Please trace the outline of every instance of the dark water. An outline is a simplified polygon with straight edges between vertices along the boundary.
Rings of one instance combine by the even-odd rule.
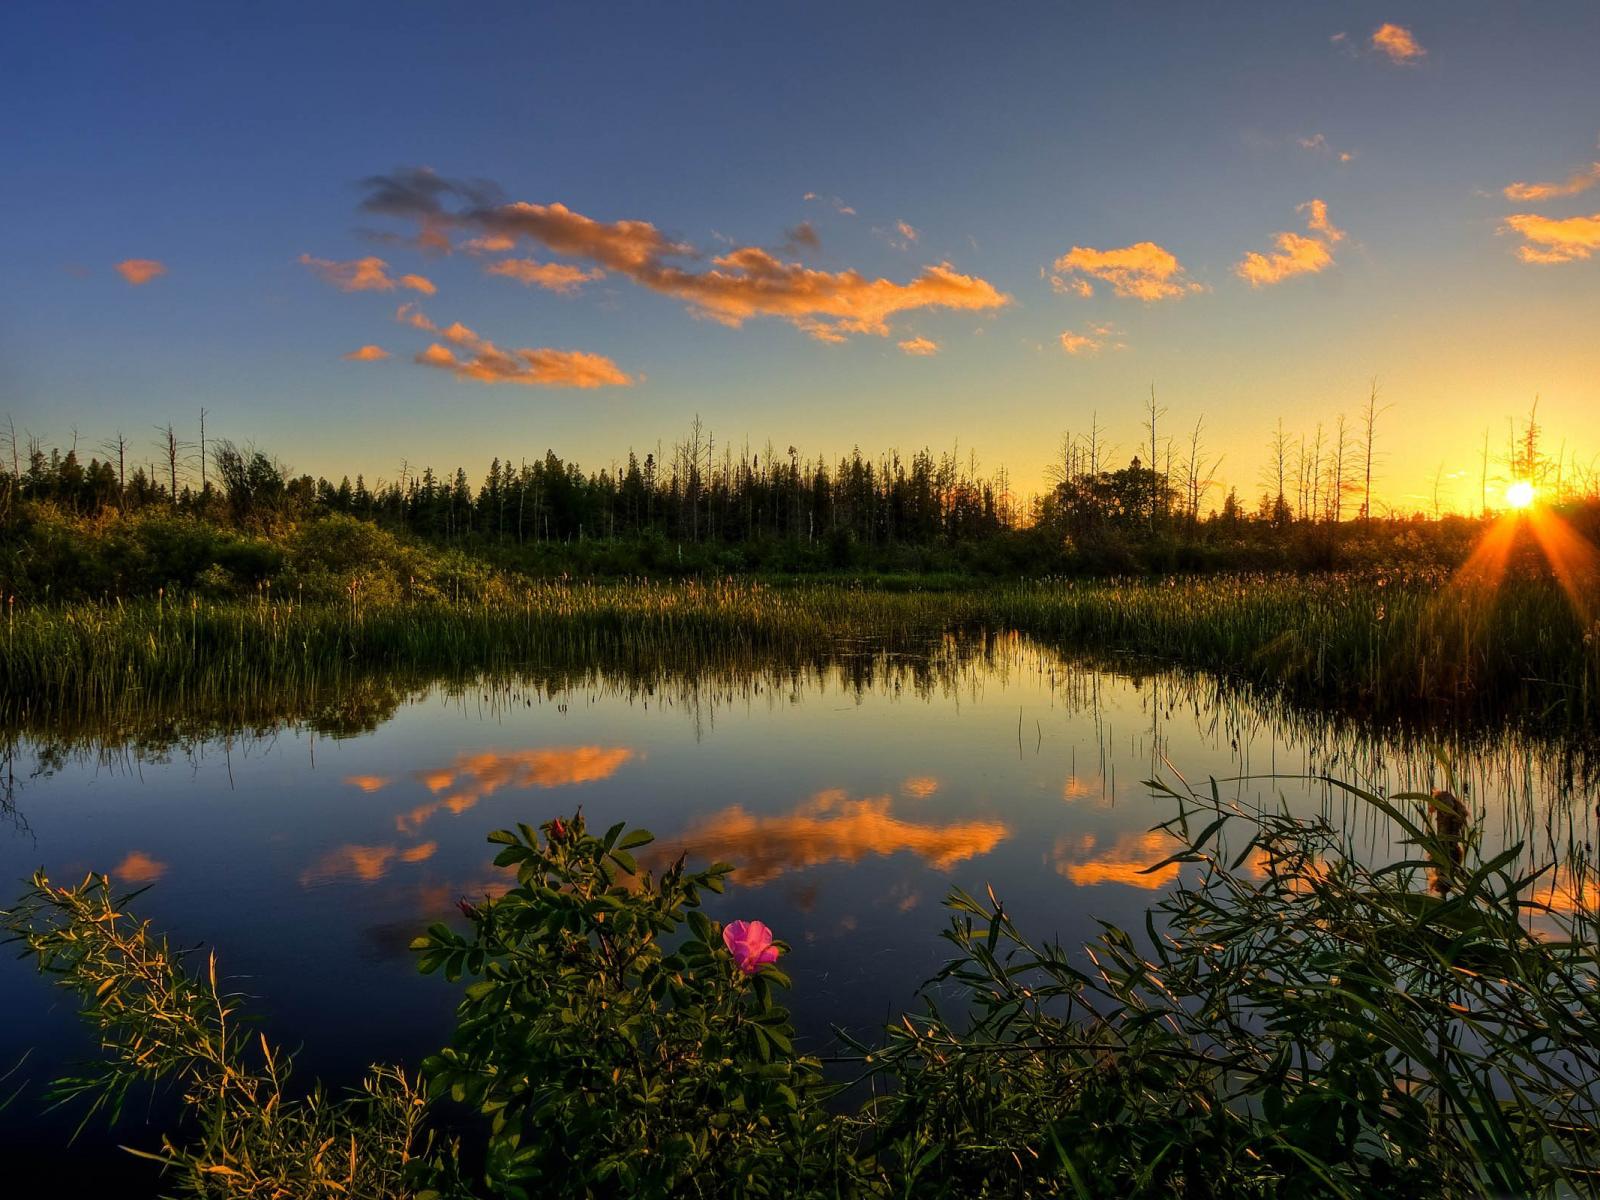
[[[370,731],[336,738],[293,722],[275,730],[121,741],[29,735],[10,748],[12,823],[0,826],[0,877],[18,882],[40,864],[59,880],[105,870],[125,884],[152,884],[137,909],[179,942],[214,949],[233,985],[255,997],[269,1036],[300,1049],[299,1069],[334,1083],[354,1082],[371,1061],[414,1063],[448,1037],[456,988],[416,973],[407,944],[423,926],[501,884],[485,834],[516,821],[537,823],[582,805],[593,828],[620,821],[654,830],[667,851],[740,864],[735,886],[709,909],[714,919],[762,918],[792,945],[793,1011],[812,1048],[826,1051],[832,1023],[865,1030],[892,1017],[942,961],[940,900],[953,887],[994,887],[1026,930],[1072,943],[1094,935],[1093,916],[1133,924],[1176,871],[1140,873],[1173,847],[1150,827],[1173,811],[1142,780],[1217,777],[1227,797],[1326,812],[1386,853],[1376,821],[1339,793],[1296,777],[1323,772],[1388,791],[1439,786],[1445,777],[1430,745],[1399,743],[1247,701],[1199,678],[1078,665],[1016,637],[972,647],[946,643],[919,657],[861,655],[801,670],[668,679],[649,687],[599,671],[582,685],[435,686],[395,697]],[[114,1144],[157,1145],[162,1105],[129,1113],[112,1134],[96,1123],[65,1160],[60,1149],[77,1114],[41,1113],[43,1083],[91,1051],[71,1004],[22,961],[0,964],[0,1070],[20,1062],[0,1093],[21,1089],[0,1122],[0,1147],[15,1182],[48,1165],[59,1194],[110,1170],[140,1189]],[[1443,741],[1491,844],[1527,839],[1531,859],[1591,840],[1595,793],[1572,754],[1510,735],[1466,748]]]

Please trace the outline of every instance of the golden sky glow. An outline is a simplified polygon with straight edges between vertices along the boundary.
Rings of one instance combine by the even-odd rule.
[[[0,78],[0,101],[30,135],[12,154],[8,287],[0,297],[0,413],[49,448],[172,423],[193,443],[201,406],[215,435],[258,445],[302,473],[390,480],[423,466],[480,480],[490,459],[555,453],[592,471],[672,444],[698,415],[722,446],[794,446],[800,459],[933,448],[1006,469],[1019,500],[1042,489],[1061,433],[1103,429],[1116,467],[1142,446],[1140,411],[1154,384],[1175,444],[1203,417],[1208,451],[1221,462],[1203,507],[1219,506],[1231,486],[1253,508],[1279,416],[1297,445],[1354,418],[1376,378],[1385,407],[1373,482],[1378,511],[1476,510],[1511,481],[1498,461],[1482,486],[1477,451],[1532,403],[1581,468],[1600,444],[1600,353],[1592,322],[1600,259],[1600,127],[1593,102],[1600,10],[1586,0],[1480,7],[1190,6],[1081,12],[1023,0],[1023,16],[889,4],[829,6],[799,29],[759,5],[675,19],[664,5],[619,24],[598,10],[518,9],[486,40],[439,10],[407,5],[357,29],[282,12],[269,28],[219,10],[219,53],[197,57],[179,16],[115,8],[86,26],[55,5],[6,12],[28,60]],[[426,105],[372,101],[421,72],[433,82]],[[729,53],[781,40],[792,54]],[[961,85],[926,65],[960,61]]]

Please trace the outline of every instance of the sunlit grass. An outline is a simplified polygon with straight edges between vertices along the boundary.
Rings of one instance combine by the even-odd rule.
[[[153,698],[190,705],[231,703],[286,692],[333,697],[353,679],[532,669],[569,664],[626,670],[746,661],[806,663],[864,648],[917,651],[944,634],[1019,631],[1064,649],[1133,655],[1219,673],[1296,701],[1343,712],[1424,723],[1445,717],[1530,718],[1548,727],[1587,727],[1600,683],[1600,641],[1574,598],[1585,586],[1579,577],[1503,579],[1503,560],[1486,541],[1494,587],[1453,586],[1450,574],[1246,575],[1122,582],[1040,582],[946,591],[884,591],[815,582],[779,587],[735,580],[711,584],[537,584],[512,597],[459,603],[439,599],[307,606],[264,598],[256,602],[150,599],[13,610],[0,637],[0,707],[10,720],[114,712]]]

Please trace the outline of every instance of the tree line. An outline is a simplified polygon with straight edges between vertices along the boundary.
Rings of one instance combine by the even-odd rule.
[[[1295,438],[1279,422],[1271,436],[1259,491],[1250,501],[1216,483],[1223,460],[1206,447],[1204,418],[1174,437],[1153,389],[1142,413],[1140,442],[1124,462],[1096,415],[1081,434],[1063,436],[1043,494],[1020,503],[1004,466],[985,475],[974,453],[922,450],[865,455],[858,449],[833,461],[767,445],[758,451],[718,441],[696,418],[683,438],[669,448],[591,471],[548,450],[539,458],[495,457],[476,487],[463,467],[447,473],[403,464],[394,480],[369,485],[362,475],[335,480],[296,473],[262,450],[208,435],[202,410],[197,441],[186,440],[172,425],[161,426],[142,461],[120,433],[85,456],[76,442],[46,451],[38,439],[19,435],[10,421],[0,431],[0,527],[15,523],[27,502],[44,503],[81,518],[166,510],[255,531],[327,514],[346,514],[435,541],[525,545],[656,538],[694,545],[778,541],[807,544],[845,540],[868,548],[972,543],[1023,531],[1057,540],[1196,540],[1251,528],[1256,534],[1376,520],[1373,484],[1382,459],[1377,439],[1385,412],[1375,384],[1358,416]],[[1513,422],[1504,455],[1492,454],[1486,434],[1481,464],[1484,511],[1490,508],[1490,471],[1537,481],[1548,494],[1593,498],[1595,477],[1542,452],[1536,406],[1520,428]]]

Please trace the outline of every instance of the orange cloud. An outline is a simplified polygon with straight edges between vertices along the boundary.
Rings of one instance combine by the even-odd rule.
[[[848,332],[887,336],[889,318],[903,311],[934,307],[983,311],[1007,305],[1011,299],[980,278],[959,273],[947,263],[925,267],[920,275],[903,285],[883,278],[869,280],[854,270],[831,272],[808,268],[797,262],[782,262],[764,249],[746,246],[715,258],[711,270],[691,272],[668,266],[656,266],[636,281],[685,301],[696,314],[737,329],[750,317],[761,315],[780,317],[821,341],[840,342]]]
[[[564,294],[572,292],[584,283],[604,278],[605,272],[599,268],[586,269],[563,263],[543,263],[530,259],[511,258],[495,263],[486,268],[488,274],[514,279],[525,284]]]
[[[1175,849],[1176,841],[1162,830],[1119,835],[1111,845],[1102,847],[1096,835],[1089,832],[1077,837],[1063,837],[1057,840],[1053,854],[1056,871],[1076,886],[1091,886],[1104,883],[1117,883],[1149,890],[1165,887],[1176,879],[1179,873],[1179,864],[1171,863],[1157,871],[1146,873],[1146,869],[1167,857]]]
[[[444,808],[458,815],[503,788],[518,789],[549,789],[599,781],[609,778],[635,756],[628,747],[604,747],[592,745],[503,752],[499,751],[465,752],[456,756],[451,766],[419,772],[415,778],[436,795],[451,792],[444,800],[421,805],[396,817],[396,829],[409,834]]]
[[[1315,198],[1295,208],[1297,212],[1309,212],[1308,227],[1311,231],[1323,237],[1327,242],[1335,244],[1343,240],[1345,232],[1334,226],[1328,218],[1326,205],[1324,201]]]
[[[1057,291],[1070,291],[1085,297],[1093,295],[1092,278],[1109,284],[1117,296],[1150,302],[1181,297],[1186,294],[1205,290],[1203,285],[1190,280],[1176,256],[1156,243],[1146,241],[1106,251],[1077,245],[1054,262],[1051,282]]]
[[[1098,794],[1103,794],[1103,786],[1096,788],[1089,781],[1075,775],[1069,775],[1064,782],[1062,792],[1063,799],[1069,802],[1089,798]]]
[[[151,883],[162,877],[168,869],[168,865],[139,850],[132,850],[125,857],[110,873],[111,878],[119,882],[138,885]]]
[[[902,789],[906,794],[919,799],[926,798],[936,793],[940,787],[940,782],[937,778],[929,776],[914,776],[906,779],[902,784]]]
[[[346,361],[367,362],[380,361],[390,357],[390,353],[382,348],[374,344],[367,344],[342,356]]]
[[[896,229],[905,241],[910,242],[916,242],[919,238],[919,231],[914,228],[910,223],[903,220],[897,220],[895,224]]]
[[[1524,263],[1553,264],[1589,259],[1600,247],[1600,211],[1592,215],[1555,219],[1533,214],[1515,214],[1507,217],[1504,228],[1520,234],[1526,242],[1517,249],[1518,256]]]
[[[939,342],[919,336],[898,342],[899,349],[904,353],[913,356],[929,356],[936,355],[941,349]]]
[[[515,245],[515,239],[502,235],[486,235],[482,237],[470,239],[463,244],[463,248],[472,254],[493,253],[502,253],[513,249]]]
[[[141,286],[168,272],[165,264],[158,260],[148,259],[128,259],[116,264],[115,268],[131,286]]]
[[[398,281],[388,276],[386,260],[373,256],[341,262],[317,258],[303,253],[298,261],[310,269],[326,282],[346,292],[367,291],[391,291],[403,287],[433,296],[437,289],[431,281],[419,275],[409,274],[401,276]]]
[[[353,775],[345,778],[344,782],[348,785],[352,786],[365,793],[371,793],[381,790],[392,781],[386,777],[373,775]]]
[[[434,342],[412,359],[419,365],[452,371],[457,377],[485,383],[512,383],[530,386],[592,388],[607,386],[630,386],[635,381],[606,356],[582,351],[539,348],[504,350],[459,322],[441,329],[410,304],[400,306],[396,319],[417,328],[435,332],[468,352],[468,357],[459,357],[446,346]]]
[[[337,847],[322,856],[300,875],[300,884],[306,886],[342,879],[355,879],[365,882],[373,882],[383,877],[395,862],[414,863],[425,861],[437,852],[437,844],[431,841],[403,849],[393,845],[368,846],[352,844]]]
[[[675,860],[684,850],[699,858],[732,862],[738,869],[735,879],[744,884],[762,884],[790,871],[832,862],[857,863],[869,855],[886,856],[901,852],[914,853],[933,868],[943,870],[989,852],[1010,834],[1009,826],[996,821],[973,821],[939,825],[910,822],[893,816],[889,796],[851,801],[840,789],[823,791],[788,815],[756,816],[737,804],[705,818],[659,849],[650,859],[655,866]]]
[[[1003,307],[1011,300],[983,279],[958,273],[948,262],[925,267],[920,275],[903,284],[849,270],[834,272],[810,269],[755,246],[740,247],[713,259],[708,270],[690,270],[667,261],[695,256],[694,246],[667,237],[648,221],[599,222],[558,203],[473,204],[481,189],[446,181],[431,172],[414,170],[367,181],[373,190],[363,208],[428,223],[464,225],[484,236],[530,241],[564,257],[586,260],[648,289],[681,300],[695,314],[735,328],[756,315],[786,320],[821,341],[840,341],[852,333],[888,335],[888,319],[901,312],[925,308],[946,308],[979,311]],[[453,194],[467,198],[469,206],[457,212],[447,212],[439,197]]]
[[[1252,251],[1234,267],[1235,274],[1255,287],[1267,286],[1298,275],[1318,273],[1332,265],[1334,260],[1331,248],[1347,236],[1329,220],[1325,201],[1314,199],[1297,207],[1296,212],[1309,212],[1307,226],[1314,236],[1309,237],[1291,232],[1279,232],[1274,237],[1275,252],[1268,254]]]
[[[1417,41],[1410,30],[1397,24],[1385,22],[1373,31],[1370,39],[1372,48],[1384,54],[1393,62],[1403,64],[1412,63],[1424,56],[1427,52]]]
[[[1504,195],[1509,199],[1517,201],[1538,201],[1575,196],[1592,188],[1600,179],[1600,161],[1574,173],[1562,182],[1513,182],[1504,189]]]
[[[582,351],[545,348],[520,348],[505,352],[485,341],[478,352],[469,358],[458,358],[447,348],[435,343],[413,358],[420,365],[449,369],[458,377],[487,384],[513,383],[527,386],[593,388],[608,386],[630,386],[634,381],[610,359],[602,355]]]
[[[1113,340],[1120,335],[1115,327],[1109,324],[1091,324],[1084,332],[1064,331],[1059,336],[1059,343],[1067,354],[1074,356],[1093,356],[1108,346],[1114,349],[1124,349],[1126,344]]]

